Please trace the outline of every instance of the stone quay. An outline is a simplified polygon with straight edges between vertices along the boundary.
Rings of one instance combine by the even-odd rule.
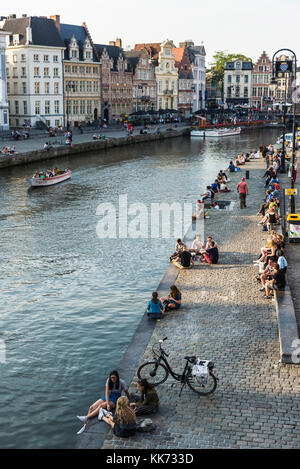
[[[256,280],[257,269],[253,264],[269,234],[256,225],[259,220],[256,214],[264,192],[264,160],[253,160],[244,166],[240,172],[230,173],[230,193],[218,195],[218,199],[232,201],[232,210],[209,211],[210,218],[205,221],[205,234],[213,236],[219,247],[220,257],[218,265],[197,265],[189,270],[174,271],[174,265],[170,266],[162,283],[163,289],[159,285],[159,293],[165,293],[166,282],[175,280],[183,295],[182,307],[174,312],[168,312],[163,320],[150,325],[144,317],[118,368],[130,385],[129,392],[135,392],[137,377],[134,372],[140,364],[152,358],[152,347],[160,338],[169,337],[163,346],[169,354],[169,362],[174,370],[180,373],[183,369],[185,355],[196,355],[202,358],[214,361],[216,374],[219,379],[215,393],[207,397],[199,397],[186,387],[179,398],[180,384],[171,378],[157,388],[160,399],[160,411],[151,417],[157,429],[152,433],[137,433],[135,437],[124,439],[114,436],[105,424],[94,419],[79,440],[79,448],[121,449],[224,448],[300,448],[299,434],[300,388],[300,366],[280,363],[280,350],[277,318],[274,301],[265,299]],[[245,169],[249,169],[247,208],[240,210],[236,186]],[[134,359],[130,369],[123,370],[123,364]],[[142,354],[137,355],[137,351],[143,349]]]

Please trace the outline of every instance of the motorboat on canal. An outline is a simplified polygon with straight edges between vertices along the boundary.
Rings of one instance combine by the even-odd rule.
[[[38,187],[49,186],[54,185],[67,180],[71,178],[71,176],[72,172],[68,169],[64,170],[56,170],[53,176],[50,171],[40,172],[36,172],[33,176],[33,177],[29,179],[29,182],[32,187]]]
[[[241,133],[241,127],[235,127],[233,128],[209,128],[193,130],[191,132],[191,137],[221,137],[237,135]]]

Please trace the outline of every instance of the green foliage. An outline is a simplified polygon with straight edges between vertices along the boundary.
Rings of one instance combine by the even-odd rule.
[[[233,60],[238,59],[245,61],[251,61],[252,59],[242,54],[238,53],[229,53],[226,51],[216,51],[213,57],[213,61],[210,65],[209,69],[207,71],[212,73],[213,79],[221,85],[223,79],[224,69],[226,62],[229,62]]]

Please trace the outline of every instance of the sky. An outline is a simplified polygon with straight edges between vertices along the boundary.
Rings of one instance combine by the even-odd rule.
[[[256,61],[264,49],[271,58],[277,50],[286,47],[293,50],[300,57],[300,37],[299,33],[300,11],[300,0],[187,0],[153,0],[149,1],[135,0],[126,1],[122,0],[90,0],[86,3],[67,0],[52,0],[46,4],[35,0],[14,0],[13,7],[6,10],[1,8],[0,15],[5,16],[14,13],[19,17],[24,13],[30,16],[49,16],[55,14],[60,15],[62,23],[81,25],[85,21],[95,43],[105,43],[118,37],[122,39],[123,47],[129,46],[133,47],[135,43],[154,42],[163,42],[166,38],[172,39],[177,47],[181,41],[192,39],[196,45],[204,44],[207,55],[207,65],[212,61],[212,57],[215,51],[223,50],[233,53],[242,53]]]

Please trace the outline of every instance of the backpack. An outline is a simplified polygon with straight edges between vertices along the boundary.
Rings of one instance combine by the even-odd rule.
[[[156,426],[155,426],[150,418],[147,418],[136,422],[136,431],[139,432],[150,432],[155,430],[156,428]]]

